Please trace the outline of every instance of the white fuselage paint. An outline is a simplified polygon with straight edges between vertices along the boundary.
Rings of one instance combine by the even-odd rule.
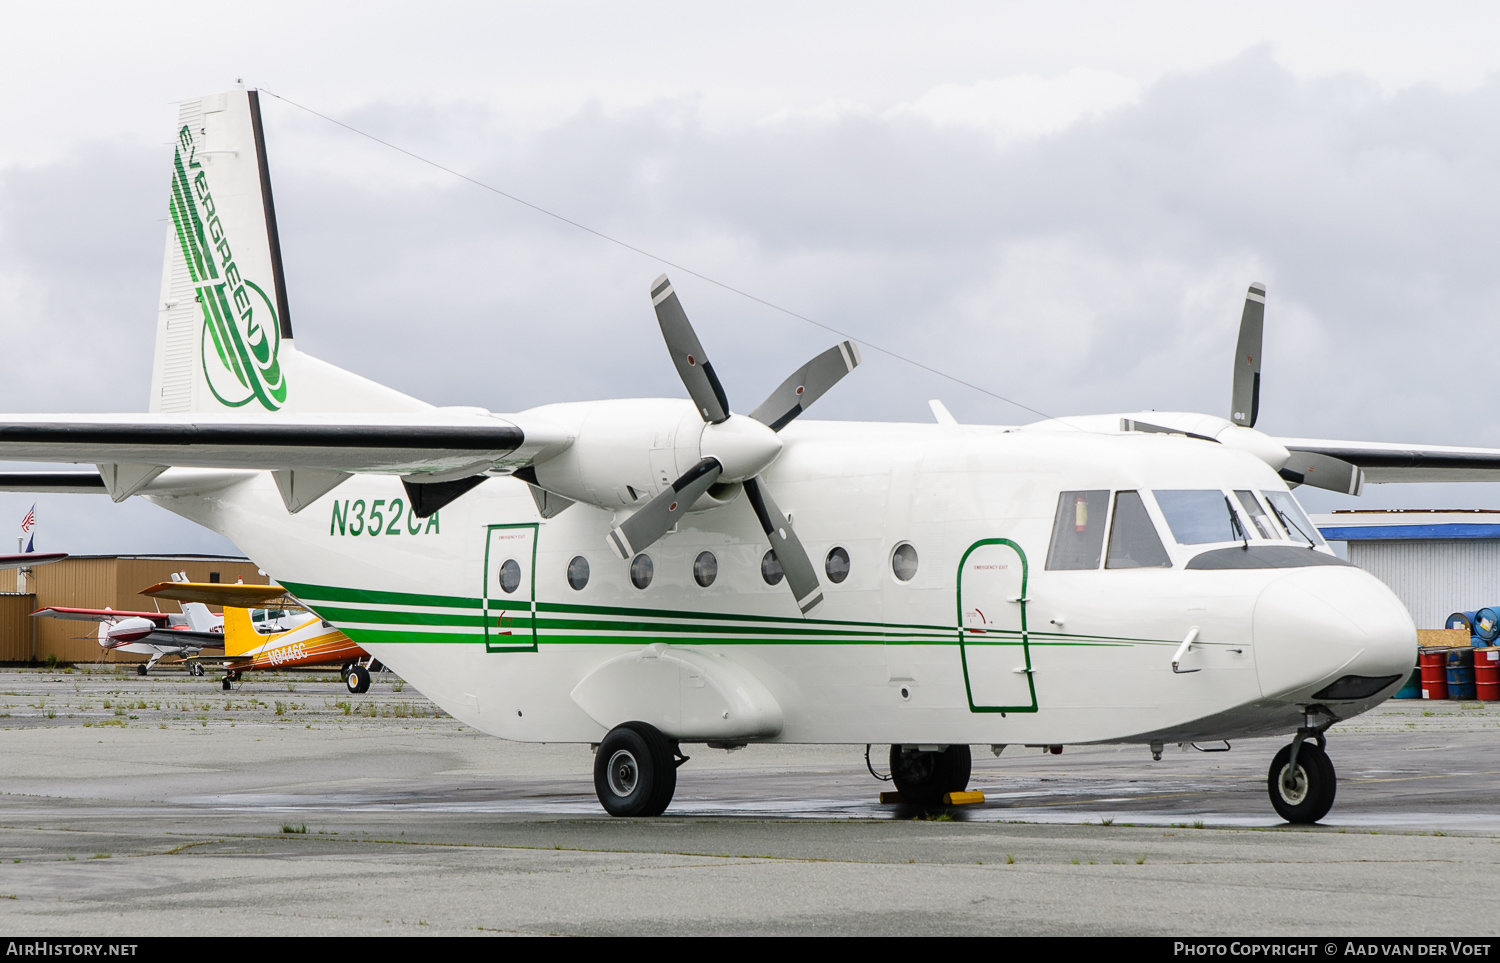
[[[821,572],[828,551],[842,546],[852,559],[848,579],[837,585],[824,577],[825,604],[802,620],[786,585],[766,585],[759,566],[768,545],[743,495],[722,508],[693,514],[649,549],[655,579],[642,591],[605,544],[613,513],[580,503],[544,521],[524,482],[494,478],[441,510],[437,532],[383,524],[381,535],[369,534],[369,506],[405,496],[394,477],[359,476],[290,517],[265,472],[204,495],[150,495],[152,501],[228,536],[279,583],[367,593],[403,593],[404,603],[330,603],[324,590],[300,591],[298,597],[457,718],[487,733],[521,741],[598,742],[606,730],[569,695],[587,675],[613,658],[663,642],[727,658],[759,680],[779,704],[784,726],[770,741],[807,743],[1042,744],[1208,740],[1293,730],[1314,693],[1343,675],[1407,677],[1416,658],[1413,621],[1385,585],[1353,566],[1202,571],[1184,567],[1200,551],[1239,544],[1176,546],[1154,504],[1149,510],[1173,560],[1170,568],[1047,572],[1044,565],[1061,490],[1286,489],[1262,459],[1211,442],[1159,435],[1095,433],[1052,424],[1019,429],[798,421],[779,434],[785,450],[763,477]],[[589,606],[594,614],[559,610],[537,631],[535,651],[492,651],[475,628],[422,626],[423,618],[458,611],[429,597],[497,597],[490,525],[535,524],[535,598],[545,621],[552,606]],[[985,679],[966,679],[960,624],[1018,624],[1022,604],[977,576],[959,607],[960,561],[976,542],[1005,538],[1021,548],[1029,567],[1025,606],[1035,709],[984,713],[971,708],[971,688],[998,687],[1000,704],[1024,688],[1025,676],[975,647],[966,651]],[[331,505],[366,502],[362,534],[337,534]],[[361,631],[390,615],[430,634],[418,642]],[[890,557],[901,542],[917,549],[919,571],[909,583],[893,577]],[[1399,682],[1361,700],[1322,703],[1345,719],[1387,699]],[[693,560],[706,550],[717,556],[718,578],[706,589],[694,583]],[[579,592],[565,578],[570,559],[580,554],[590,563],[589,584]],[[1184,674],[1172,672],[1173,656],[1194,627],[1198,637],[1183,659]]]

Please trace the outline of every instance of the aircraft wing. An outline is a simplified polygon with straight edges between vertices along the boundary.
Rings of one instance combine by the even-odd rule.
[[[1276,438],[1278,442],[1294,454],[1294,462],[1299,452],[1342,460],[1360,469],[1368,483],[1455,482],[1500,482],[1500,449],[1293,438]]]
[[[69,557],[67,553],[33,553],[25,553],[0,555],[0,570],[17,569],[60,560]]]
[[[32,617],[49,617],[62,619],[98,622],[105,621],[115,621],[127,618],[142,618],[151,620],[164,629],[168,623],[169,614],[157,612],[142,612],[122,610],[55,607],[48,607],[33,612]]]
[[[286,590],[278,585],[251,585],[212,583],[166,582],[156,584],[142,590],[140,594],[151,597],[175,600],[181,602],[198,602],[211,605],[247,608],[259,606],[276,599],[287,599],[287,608],[303,608],[287,597]]]
[[[239,413],[231,419],[195,414],[77,415],[9,415],[0,420],[0,460],[235,469],[307,469],[323,471],[439,475],[461,471],[510,470],[530,464],[540,453],[560,450],[572,441],[565,431],[539,423],[525,430],[513,420],[474,409],[457,412],[436,412],[378,416],[318,415],[259,417]],[[100,489],[81,476],[70,483],[94,491]]]

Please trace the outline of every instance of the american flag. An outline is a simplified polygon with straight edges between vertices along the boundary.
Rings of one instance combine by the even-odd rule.
[[[24,517],[21,526],[21,530],[23,537],[30,536],[24,551],[29,552],[34,551],[34,530],[36,522],[36,506],[35,502],[31,508]]]

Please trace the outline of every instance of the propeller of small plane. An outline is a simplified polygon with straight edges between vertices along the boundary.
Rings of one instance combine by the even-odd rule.
[[[1230,419],[1236,426],[1253,429],[1257,421],[1261,386],[1261,354],[1263,339],[1266,288],[1261,283],[1252,283],[1248,289],[1242,315],[1234,364]],[[1362,473],[1358,467],[1344,460],[1316,452],[1291,450],[1291,459],[1278,471],[1283,478],[1294,485],[1307,485],[1346,494],[1357,494],[1362,486]]]
[[[848,340],[814,357],[779,385],[749,416],[732,414],[726,394],[668,278],[664,274],[651,285],[652,300],[669,353],[693,403],[706,424],[701,444],[703,459],[609,533],[608,542],[621,559],[629,559],[665,535],[703,494],[718,482],[741,483],[801,611],[806,614],[824,600],[815,567],[785,514],[780,510],[760,476],[782,451],[777,434],[861,362],[856,345]]]

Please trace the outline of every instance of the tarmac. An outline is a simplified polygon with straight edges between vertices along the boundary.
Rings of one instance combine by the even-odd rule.
[[[1500,916],[1483,910],[1500,875],[1499,707],[1490,703],[1394,701],[1329,732],[1329,750],[1340,775],[1337,803],[1320,827],[1290,828],[1276,819],[1265,793],[1266,766],[1284,739],[1237,742],[1228,753],[1170,749],[1155,763],[1144,747],[1069,747],[1059,756],[1011,747],[998,758],[976,745],[972,786],[985,792],[984,804],[931,810],[881,804],[862,747],[753,746],[731,753],[692,745],[668,814],[655,820],[609,819],[594,800],[589,747],[510,744],[467,729],[388,674],[363,696],[350,696],[332,674],[262,674],[225,693],[216,680],[159,668],[146,679],[106,666],[0,672],[0,927],[27,936],[482,934],[610,934],[1500,936]],[[871,753],[883,773],[884,745]]]

